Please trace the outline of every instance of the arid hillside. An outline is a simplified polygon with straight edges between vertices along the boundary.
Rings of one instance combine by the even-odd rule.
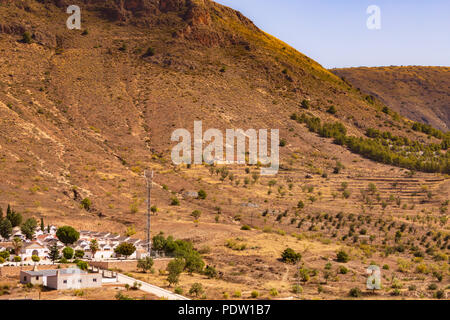
[[[355,87],[379,99],[385,104],[402,115],[415,121],[432,125],[433,127],[445,131],[450,131],[450,67],[431,67],[409,66],[407,67],[389,67],[369,68],[365,67],[342,69],[333,69],[332,72],[339,76],[344,78]]]
[[[0,0],[0,207],[11,206],[26,217],[44,218],[47,223],[71,225],[79,229],[123,233],[135,229],[138,237],[144,237],[146,192],[143,170],[155,170],[151,204],[157,206],[152,219],[152,235],[162,231],[177,238],[191,240],[208,262],[221,272],[221,278],[205,281],[208,298],[222,298],[237,287],[246,298],[254,288],[266,299],[274,287],[282,298],[292,297],[291,286],[297,282],[296,267],[279,261],[281,253],[288,245],[302,254],[302,264],[312,272],[303,285],[302,298],[343,298],[353,286],[364,288],[368,263],[386,264],[386,288],[376,298],[391,298],[391,281],[411,281],[418,289],[408,291],[406,283],[399,294],[408,297],[432,298],[436,292],[427,290],[428,283],[436,282],[435,274],[445,274],[443,289],[448,282],[448,200],[450,196],[450,137],[439,131],[413,130],[413,122],[348,84],[313,60],[259,29],[239,12],[207,0],[104,0],[66,1]],[[227,165],[173,165],[170,157],[172,147],[171,134],[177,127],[193,131],[194,121],[203,120],[203,129],[280,129],[280,173],[274,177],[259,176],[259,166]],[[66,9],[68,4],[78,4],[82,10],[82,30],[68,30]],[[338,249],[347,250],[350,259],[345,272],[335,260]],[[417,274],[415,266],[424,263],[427,272]],[[162,272],[153,280],[167,285]],[[206,198],[192,197],[199,190],[205,191]],[[203,274],[186,279],[204,281]],[[403,271],[398,275],[399,262]]]

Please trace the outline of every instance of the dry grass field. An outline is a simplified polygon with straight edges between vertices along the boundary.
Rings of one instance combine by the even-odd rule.
[[[95,288],[72,290],[49,290],[38,287],[30,288],[18,283],[19,279],[18,277],[2,278],[0,276],[0,299],[15,300],[29,299],[36,300],[114,300],[118,299],[118,294],[130,298],[138,300],[158,300],[159,298],[151,294],[138,290],[127,290],[123,285],[117,284],[108,284],[104,285],[100,288]]]

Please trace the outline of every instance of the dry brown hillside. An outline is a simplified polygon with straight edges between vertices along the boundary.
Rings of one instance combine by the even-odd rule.
[[[428,284],[437,282],[434,272],[445,274],[439,290],[448,284],[448,200],[450,196],[449,157],[442,139],[410,130],[412,122],[391,111],[383,113],[383,106],[350,86],[316,62],[259,29],[239,12],[206,0],[106,0],[66,1],[0,0],[0,205],[5,210],[7,203],[26,217],[44,217],[46,223],[69,224],[77,228],[122,233],[134,226],[138,237],[145,237],[145,185],[142,175],[145,168],[155,169],[153,204],[159,208],[152,221],[152,235],[160,231],[193,241],[203,254],[206,261],[223,273],[220,279],[205,279],[204,275],[183,276],[180,286],[187,292],[192,281],[205,283],[207,298],[222,298],[238,289],[246,299],[252,290],[259,290],[261,298],[269,298],[270,289],[277,288],[280,297],[293,297],[296,267],[279,261],[281,253],[288,246],[302,253],[302,264],[311,271],[311,279],[303,284],[302,298],[345,298],[352,287],[364,288],[368,263],[372,261],[391,268],[384,270],[386,286],[375,298],[392,298],[392,280],[404,282],[399,296],[433,298],[436,292],[427,289]],[[272,178],[259,176],[257,166],[174,166],[170,159],[172,131],[178,128],[192,129],[195,120],[202,120],[204,128],[281,129],[281,172]],[[348,136],[325,138],[308,129],[298,116],[321,118],[322,123],[339,123]],[[393,135],[392,140],[371,140],[360,150],[352,149],[338,140],[365,139],[369,127]],[[82,30],[67,30],[66,4],[78,4],[82,9]],[[339,248],[349,252],[350,260],[346,265],[335,261]],[[184,198],[183,193],[204,189],[207,199]],[[156,273],[149,280],[167,287],[164,275]],[[418,263],[425,264],[426,272],[416,273]],[[197,222],[190,214],[200,209],[201,216]],[[81,207],[82,199],[89,199],[92,205]],[[386,151],[375,155],[369,153],[378,148]],[[408,284],[416,285],[417,289],[408,290]],[[243,225],[249,225],[251,230],[241,230]],[[346,274],[340,266],[348,266]]]
[[[333,69],[332,72],[341,77],[343,77],[353,85],[361,90],[378,98],[385,104],[406,117],[419,122],[429,124],[441,130],[446,131],[450,131],[450,67],[431,67],[410,66],[406,67],[387,67],[371,68],[363,67],[359,68],[337,69]]]

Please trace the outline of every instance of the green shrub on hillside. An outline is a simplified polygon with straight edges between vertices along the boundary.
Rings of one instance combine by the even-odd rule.
[[[173,206],[179,206],[180,204],[180,200],[178,198],[175,197],[171,198],[171,200],[170,205]]]
[[[301,108],[306,109],[306,110],[310,108],[310,104],[308,100],[303,100],[301,104]]]
[[[327,110],[328,113],[333,114],[333,115],[337,113],[337,110],[335,106],[330,106]]]
[[[206,192],[202,189],[198,191],[198,199],[202,199],[203,200],[207,198],[207,196]]]
[[[345,263],[349,261],[350,259],[348,253],[342,250],[341,250],[337,252],[337,261],[343,263]]]
[[[22,38],[22,42],[28,44],[30,44],[32,41],[32,35],[27,31],[23,33]]]
[[[350,296],[353,297],[361,297],[362,295],[362,291],[358,288],[352,288],[349,293]]]
[[[298,263],[301,259],[301,254],[296,252],[292,249],[290,248],[288,248],[284,250],[282,254],[282,261],[286,263],[294,264]]]
[[[182,259],[185,263],[183,269],[190,273],[197,272],[202,272],[205,264],[199,252],[195,250],[191,242],[183,240],[174,240],[172,236],[165,238],[163,233],[160,233],[152,238],[153,249],[160,252],[163,252],[167,255]]]
[[[155,49],[151,47],[149,47],[146,51],[144,55],[142,56],[146,57],[150,57],[155,55]]]

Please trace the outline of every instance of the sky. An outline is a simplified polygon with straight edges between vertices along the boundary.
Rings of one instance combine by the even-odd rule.
[[[287,43],[301,52],[328,68],[342,67],[406,65],[450,66],[450,0],[284,0],[214,0],[217,2],[240,11],[249,18],[261,29]],[[366,12],[370,5],[379,6],[381,28],[370,30],[367,26],[367,21],[371,15]]]

